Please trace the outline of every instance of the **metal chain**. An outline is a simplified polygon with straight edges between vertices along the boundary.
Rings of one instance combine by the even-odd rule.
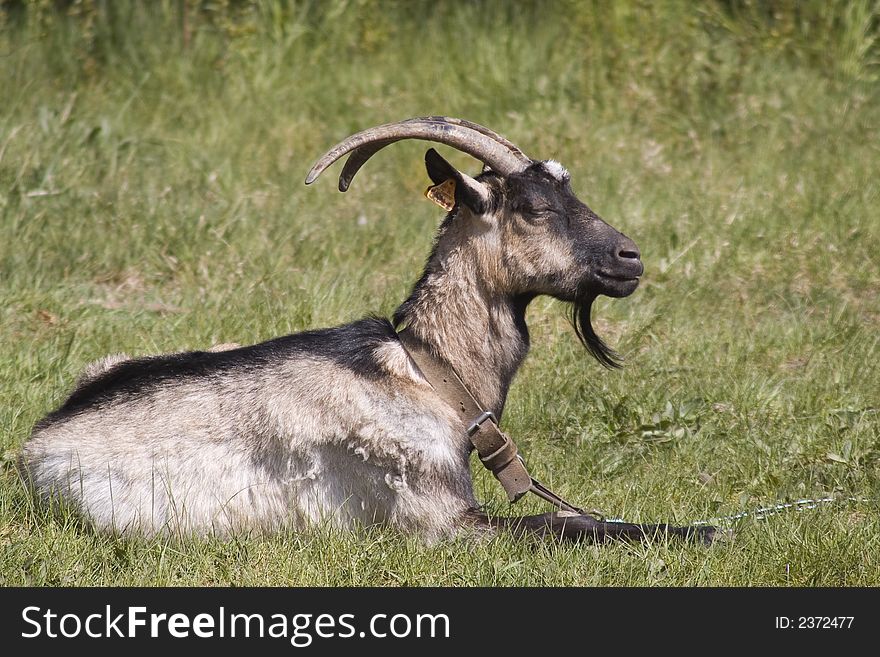
[[[850,497],[844,498],[825,497],[817,499],[802,499],[789,503],[783,503],[772,506],[764,507],[727,516],[695,521],[693,524],[697,526],[704,525],[719,525],[737,521],[751,516],[756,520],[763,520],[770,516],[789,511],[801,511],[817,509],[823,506],[871,502],[869,498]]]
[[[834,498],[830,497],[815,499],[803,499],[788,503],[783,503],[772,506],[764,507],[731,515],[695,521],[687,524],[694,526],[702,526],[707,525],[722,526],[726,523],[731,523],[751,516],[756,520],[763,520],[770,516],[793,510],[798,511],[812,510],[825,505],[840,505],[846,503],[865,503],[875,501],[869,498],[860,497]],[[627,522],[619,518],[608,518],[606,522]]]

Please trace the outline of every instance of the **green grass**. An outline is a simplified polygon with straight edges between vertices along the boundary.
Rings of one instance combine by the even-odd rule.
[[[880,585],[880,348],[880,60],[878,3],[593,3],[363,2],[207,3],[189,16],[189,38],[184,40],[176,3],[72,3],[69,18],[39,3],[7,3],[0,38],[0,583],[8,585]],[[599,332],[627,357],[623,371],[605,372],[578,345],[561,303],[541,299],[528,312],[534,347],[511,392],[503,425],[517,439],[535,475],[571,499],[633,521],[689,521],[807,497],[867,498],[739,524],[736,540],[707,548],[664,542],[603,547],[520,543],[509,538],[427,546],[388,530],[212,540],[126,540],[95,534],[72,517],[36,509],[15,476],[13,460],[34,423],[63,400],[83,365],[107,353],[151,354],[233,341],[250,343],[301,329],[338,324],[372,312],[390,314],[419,274],[441,213],[420,195],[429,182],[420,161],[426,145],[402,142],[371,161],[345,196],[336,193],[332,174],[309,189],[301,183],[315,157],[358,128],[411,116],[440,113],[468,118],[502,132],[534,157],[559,159],[571,170],[576,191],[599,214],[638,242],[647,268],[643,286],[627,300],[602,299],[594,312]],[[475,465],[478,495],[494,509],[507,511],[501,490]],[[547,507],[528,500],[510,513],[539,512]],[[479,166],[456,153],[452,161],[472,172]]]

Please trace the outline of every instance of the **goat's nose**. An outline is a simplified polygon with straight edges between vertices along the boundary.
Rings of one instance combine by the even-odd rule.
[[[617,257],[622,260],[640,260],[640,251],[637,245],[629,238],[625,238],[618,246],[618,250]]]
[[[637,248],[633,248],[627,247],[628,248],[621,249],[618,254],[618,257],[622,259],[629,259],[640,260],[640,253]]]

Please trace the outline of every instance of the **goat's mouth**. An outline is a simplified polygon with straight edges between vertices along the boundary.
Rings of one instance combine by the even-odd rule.
[[[641,275],[614,274],[600,271],[598,274],[601,277],[607,279],[619,281],[638,281]]]
[[[638,286],[640,280],[641,272],[637,273],[633,272],[610,272],[601,270],[596,272],[596,278],[599,284],[597,292],[604,295],[612,297],[624,297],[633,293]]]

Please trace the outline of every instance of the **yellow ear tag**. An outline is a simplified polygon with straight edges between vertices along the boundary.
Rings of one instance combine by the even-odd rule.
[[[425,196],[430,200],[447,211],[451,211],[455,204],[455,181],[452,177],[439,184],[429,187],[425,192]]]

